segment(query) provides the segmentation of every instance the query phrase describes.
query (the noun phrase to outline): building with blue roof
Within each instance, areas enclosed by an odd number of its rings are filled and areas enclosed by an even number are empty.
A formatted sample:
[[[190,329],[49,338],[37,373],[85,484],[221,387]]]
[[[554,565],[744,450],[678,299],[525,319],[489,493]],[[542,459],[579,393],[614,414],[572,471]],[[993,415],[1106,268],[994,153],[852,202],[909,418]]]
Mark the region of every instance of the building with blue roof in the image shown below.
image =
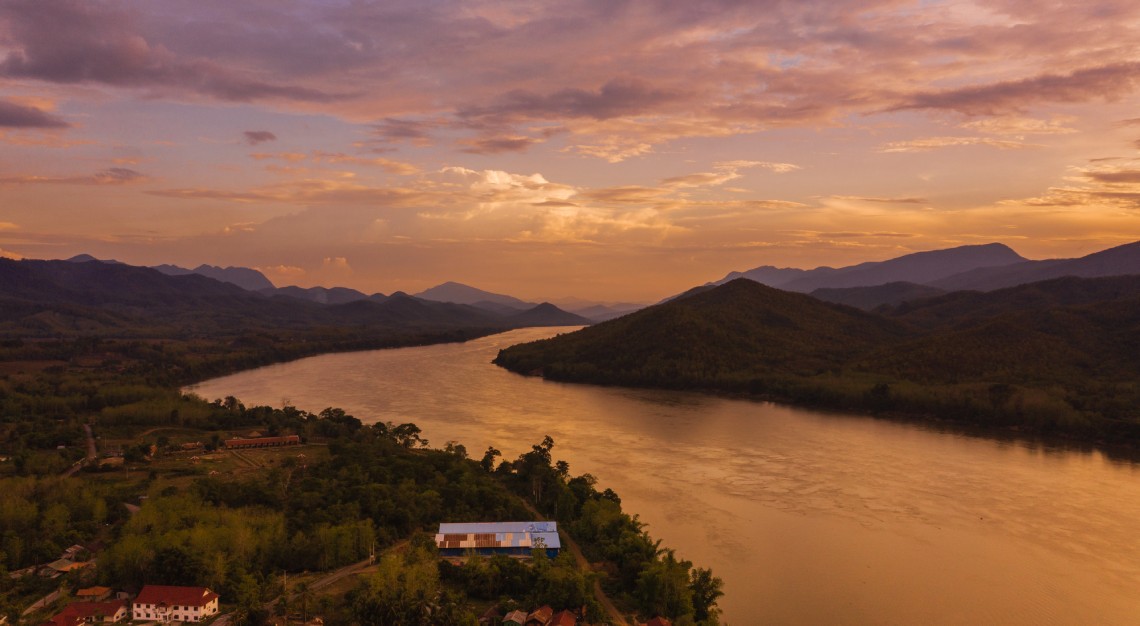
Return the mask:
[[[559,554],[561,546],[557,530],[557,523],[552,521],[517,522],[441,523],[436,539],[437,548],[442,556],[462,556],[472,553],[489,556],[499,554],[522,556],[530,556],[533,549],[544,549],[548,557],[553,558]]]

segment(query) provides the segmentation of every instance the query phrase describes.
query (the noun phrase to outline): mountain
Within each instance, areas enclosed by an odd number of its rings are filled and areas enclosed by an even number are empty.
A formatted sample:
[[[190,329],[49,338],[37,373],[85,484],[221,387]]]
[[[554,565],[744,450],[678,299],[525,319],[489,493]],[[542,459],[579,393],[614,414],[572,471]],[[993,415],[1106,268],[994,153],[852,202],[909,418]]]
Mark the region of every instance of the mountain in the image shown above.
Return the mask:
[[[1092,278],[1067,277],[990,292],[957,292],[880,308],[871,313],[739,279],[571,333],[502,350],[493,362],[512,371],[564,381],[666,388],[726,391],[836,408],[924,416],[1038,433],[1058,433],[1119,444],[1140,445],[1140,323],[1140,276]]]
[[[440,302],[450,302],[460,304],[490,303],[496,305],[504,305],[522,311],[535,307],[534,303],[529,303],[507,295],[496,294],[455,282],[446,282],[413,295],[418,298]]]
[[[544,302],[528,310],[514,314],[506,318],[511,323],[520,326],[567,326],[588,325],[593,323],[591,319],[565,311],[550,303]]]
[[[622,303],[610,305],[602,304],[598,304],[576,308],[570,308],[564,309],[570,312],[585,318],[594,323],[606,321],[620,317],[641,309],[645,308],[645,304]]]
[[[552,379],[658,386],[715,386],[762,377],[785,378],[827,371],[859,352],[903,333],[900,324],[847,307],[822,302],[809,296],[777,290],[748,280],[740,279],[553,339],[503,349],[494,362],[516,372],[540,371]]]
[[[737,277],[743,277],[786,290],[806,293],[823,288],[847,288],[880,285],[895,282],[926,284],[957,274],[984,267],[1005,266],[1026,260],[1004,244],[992,243],[915,253],[880,262],[868,262],[841,268],[820,267],[812,270],[803,270],[765,266],[742,272],[733,272],[716,284],[722,284]]]
[[[26,337],[53,336],[212,337],[287,332],[321,341],[335,338],[364,341],[381,336],[389,338],[395,333],[434,333],[458,331],[482,333],[526,326],[585,325],[590,321],[545,303],[524,311],[510,309],[504,314],[469,305],[425,300],[399,292],[386,296],[379,294],[368,296],[347,288],[297,288],[269,289],[259,293],[192,272],[172,276],[154,269],[95,261],[77,262],[0,259],[0,335]]]
[[[321,328],[367,336],[397,328],[442,330],[459,328],[504,329],[513,327],[509,321],[473,307],[419,300],[406,295],[394,296],[381,302],[368,300],[326,305],[290,297],[263,295],[195,273],[171,276],[150,268],[99,262],[73,262],[0,259],[0,333],[26,336],[81,333],[139,336],[244,334],[284,330],[321,334]]]
[[[1140,298],[1140,275],[1130,275],[1087,279],[1070,276],[986,292],[972,291],[957,291],[933,297],[916,299],[881,308],[877,312],[915,327],[926,329],[960,326],[1006,315],[1033,314],[1059,308],[1084,306]]]
[[[774,287],[779,287],[807,274],[809,270],[794,268],[779,268],[772,266],[762,266],[742,272],[736,271],[731,272],[715,284],[722,284],[738,278],[746,278],[762,284]],[[809,271],[821,274],[838,271],[828,267],[821,267]]]
[[[264,295],[281,295],[322,304],[344,304],[361,300],[370,300],[380,302],[388,298],[382,294],[374,294],[370,296],[354,289],[339,287],[330,288],[320,287],[303,288],[295,286],[257,290]]]
[[[1087,278],[1140,274],[1140,242],[1133,242],[1082,257],[1071,259],[1056,259],[1036,261],[1026,261],[1002,267],[981,268],[952,275],[929,283],[930,285],[947,291],[966,290],[987,291],[1068,276]]]
[[[273,283],[266,278],[260,271],[254,269],[242,267],[224,267],[212,266],[203,264],[195,268],[192,272],[224,282],[235,284],[249,291],[257,291],[274,287]]]
[[[809,295],[824,301],[851,306],[864,310],[870,311],[885,305],[893,306],[909,301],[937,296],[946,293],[940,289],[908,282],[894,282],[881,285],[862,287],[834,288],[822,288],[812,291]]]
[[[169,264],[162,264],[152,268],[158,271],[173,276],[178,276],[190,274],[199,274],[223,282],[234,284],[249,291],[258,291],[275,287],[261,272],[253,269],[241,267],[221,267],[202,264],[192,270]]]

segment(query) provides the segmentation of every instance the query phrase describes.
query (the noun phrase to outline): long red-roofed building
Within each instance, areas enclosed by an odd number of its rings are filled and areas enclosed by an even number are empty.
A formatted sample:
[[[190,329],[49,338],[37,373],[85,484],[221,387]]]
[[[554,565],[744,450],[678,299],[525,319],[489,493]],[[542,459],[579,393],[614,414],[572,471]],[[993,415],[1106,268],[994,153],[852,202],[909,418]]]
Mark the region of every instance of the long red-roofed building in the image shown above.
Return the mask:
[[[131,605],[133,620],[146,620],[164,622],[199,622],[218,613],[219,595],[204,587],[192,587],[145,585]]]
[[[294,445],[299,445],[301,442],[299,435],[288,435],[284,436],[248,438],[242,439],[229,439],[225,441],[225,448],[230,449],[276,447]]]
[[[75,623],[97,623],[118,622],[126,620],[130,615],[126,600],[114,600],[116,601],[98,602],[84,601],[74,602],[66,607],[51,620],[55,626],[69,626]]]

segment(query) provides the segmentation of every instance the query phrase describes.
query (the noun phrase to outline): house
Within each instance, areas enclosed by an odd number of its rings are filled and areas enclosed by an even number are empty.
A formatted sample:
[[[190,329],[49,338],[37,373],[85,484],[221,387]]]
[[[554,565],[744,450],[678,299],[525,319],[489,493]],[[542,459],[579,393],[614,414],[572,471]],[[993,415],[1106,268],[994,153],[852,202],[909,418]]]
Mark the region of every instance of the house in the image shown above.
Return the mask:
[[[520,610],[516,610],[508,613],[503,619],[502,626],[525,626],[526,621],[528,616],[526,612]]]
[[[564,610],[554,615],[547,623],[547,626],[577,626],[577,618],[575,614],[568,610]]]
[[[669,619],[659,616],[653,618],[646,623],[645,626],[672,626],[671,622]]]
[[[66,626],[70,623],[90,624],[95,623],[114,623],[124,621],[129,617],[128,604],[124,599],[104,602],[93,602],[83,601],[71,603],[53,618],[52,622],[60,626]]]
[[[499,612],[497,605],[492,605],[478,618],[479,624],[486,625],[499,624],[502,620],[502,616]]]
[[[134,600],[132,607],[132,619],[165,622],[177,621],[182,622],[199,622],[218,614],[219,595],[204,587],[192,587],[145,585]]]
[[[548,557],[555,558],[561,550],[556,521],[532,521],[523,522],[441,523],[435,539],[441,556],[452,557],[465,556],[469,551],[486,556],[500,554],[522,556],[529,556],[534,549],[544,549]]]
[[[75,595],[80,600],[91,602],[96,602],[104,600],[110,597],[113,591],[110,587],[93,586],[95,587],[83,588],[78,590]]]
[[[286,435],[288,436],[268,437],[261,437],[240,439],[239,438],[225,440],[225,448],[230,449],[276,447],[292,445],[299,445],[301,442],[299,435]]]
[[[64,574],[93,565],[94,563],[90,561],[84,562],[75,562],[69,559],[63,558],[46,565],[39,572],[41,576],[49,578],[56,578]]]
[[[529,614],[524,625],[528,626],[546,626],[552,617],[553,615],[553,610],[549,605],[544,605]]]

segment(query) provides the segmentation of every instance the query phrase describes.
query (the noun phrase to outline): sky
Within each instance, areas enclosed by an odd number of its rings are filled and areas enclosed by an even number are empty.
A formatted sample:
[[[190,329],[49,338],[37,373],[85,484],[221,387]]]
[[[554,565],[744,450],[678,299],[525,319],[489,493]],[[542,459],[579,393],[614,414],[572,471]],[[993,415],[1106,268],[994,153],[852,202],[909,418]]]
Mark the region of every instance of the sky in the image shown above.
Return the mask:
[[[750,267],[840,266],[960,245],[1003,242],[1028,258],[1075,257],[1140,239],[1140,4],[1133,0],[1054,2],[1043,0],[930,1],[860,0],[559,0],[555,1],[341,0],[0,0],[0,255],[12,258],[66,258],[82,252],[139,265],[232,265],[258,268],[278,286],[349,286],[368,292],[416,291],[450,280],[525,298],[577,297],[605,301],[651,301]]]

